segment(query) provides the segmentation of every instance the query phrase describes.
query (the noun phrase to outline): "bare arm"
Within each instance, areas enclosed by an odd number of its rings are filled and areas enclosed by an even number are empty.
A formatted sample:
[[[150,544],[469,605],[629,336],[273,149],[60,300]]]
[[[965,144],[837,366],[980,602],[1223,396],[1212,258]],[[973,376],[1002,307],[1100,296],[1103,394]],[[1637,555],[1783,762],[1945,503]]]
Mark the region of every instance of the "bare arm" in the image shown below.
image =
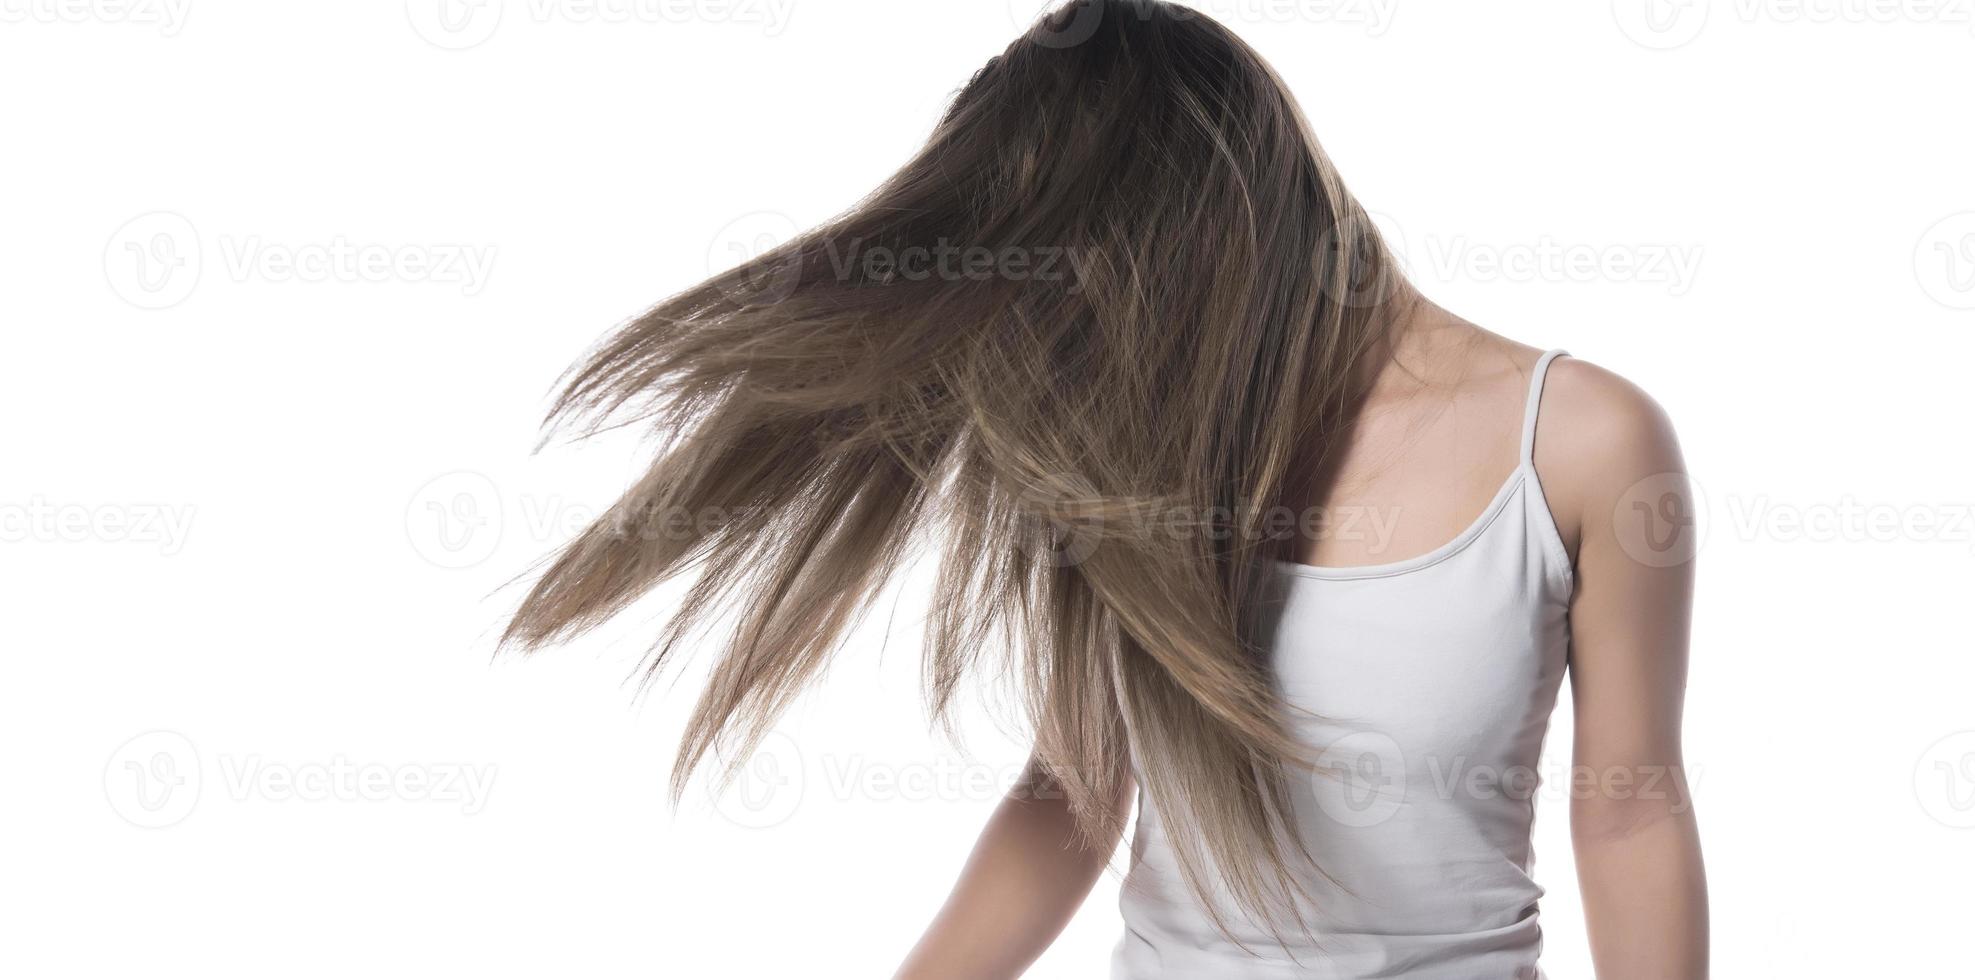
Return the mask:
[[[894,980],[1007,980],[1020,976],[1062,931],[1105,867],[1115,845],[1084,850],[1077,846],[1071,814],[1060,794],[1028,792],[1018,789],[1003,800],[985,827],[950,896],[896,975]]]
[[[1575,711],[1571,830],[1597,976],[1603,980],[1695,980],[1708,974],[1708,917],[1705,878],[1680,738],[1694,569],[1692,528],[1680,522],[1693,513],[1681,457],[1671,427],[1656,405],[1625,381],[1586,364],[1560,362],[1546,419],[1557,420],[1539,447],[1539,464],[1557,472],[1559,520],[1576,552],[1570,673]]]

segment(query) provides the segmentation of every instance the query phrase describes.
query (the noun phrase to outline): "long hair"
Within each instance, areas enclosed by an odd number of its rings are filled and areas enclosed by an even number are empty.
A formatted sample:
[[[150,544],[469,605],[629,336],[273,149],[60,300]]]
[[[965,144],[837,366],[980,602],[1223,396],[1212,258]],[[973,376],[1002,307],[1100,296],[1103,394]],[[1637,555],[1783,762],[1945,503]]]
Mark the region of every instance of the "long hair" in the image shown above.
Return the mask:
[[[1186,880],[1202,898],[1218,888],[1261,922],[1295,906],[1301,848],[1286,828],[1292,782],[1307,763],[1253,634],[1277,535],[1262,526],[1303,463],[1323,456],[1358,396],[1363,356],[1378,343],[1391,262],[1364,214],[1343,187],[1282,82],[1254,51],[1202,14],[1153,0],[1080,0],[1047,16],[972,77],[917,155],[859,205],[824,225],[663,302],[617,331],[571,371],[549,416],[552,428],[646,427],[663,437],[657,460],[611,509],[554,557],[510,621],[503,640],[528,649],[565,640],[609,619],[661,582],[690,569],[698,574],[650,654],[653,671],[723,608],[741,612],[689,721],[673,773],[675,795],[705,756],[741,758],[822,667],[886,581],[925,546],[942,555],[924,650],[929,699],[940,718],[964,678],[981,669],[1016,677],[1044,775],[1064,792],[1086,842],[1114,841],[1126,816],[1116,803],[1133,774],[1165,819]]]

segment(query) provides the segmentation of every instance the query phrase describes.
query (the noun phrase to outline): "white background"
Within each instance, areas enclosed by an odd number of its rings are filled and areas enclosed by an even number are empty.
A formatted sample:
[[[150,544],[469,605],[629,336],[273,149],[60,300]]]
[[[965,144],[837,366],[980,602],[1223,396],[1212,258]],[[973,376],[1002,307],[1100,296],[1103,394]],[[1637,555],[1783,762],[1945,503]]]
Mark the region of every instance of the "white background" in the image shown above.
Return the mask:
[[[486,0],[467,21],[440,21],[438,4],[0,0],[0,325],[0,600],[2,604],[0,972],[10,976],[876,977],[886,975],[939,903],[1023,744],[977,724],[965,754],[929,735],[916,699],[915,583],[853,642],[826,685],[785,722],[740,795],[667,810],[661,790],[697,665],[638,700],[628,678],[665,598],[576,647],[527,661],[493,660],[490,633],[516,594],[502,588],[622,487],[641,459],[625,439],[529,454],[551,382],[597,335],[646,304],[856,200],[909,155],[956,88],[1016,31],[1005,0],[805,0],[624,4]],[[1966,3],[1729,3],[1539,2],[1202,2],[1277,64],[1358,195],[1388,223],[1423,289],[1458,312],[1536,346],[1569,348],[1646,386],[1674,415],[1707,506],[1687,725],[1712,888],[1718,977],[1965,977],[1975,852],[1975,685],[1967,618],[1975,570],[1969,369],[1975,361],[1975,29]],[[1537,829],[1551,975],[1590,977],[1559,789],[1545,793]],[[1100,977],[1119,928],[1109,878],[1032,976]],[[1565,707],[1550,737],[1552,774],[1569,734]]]

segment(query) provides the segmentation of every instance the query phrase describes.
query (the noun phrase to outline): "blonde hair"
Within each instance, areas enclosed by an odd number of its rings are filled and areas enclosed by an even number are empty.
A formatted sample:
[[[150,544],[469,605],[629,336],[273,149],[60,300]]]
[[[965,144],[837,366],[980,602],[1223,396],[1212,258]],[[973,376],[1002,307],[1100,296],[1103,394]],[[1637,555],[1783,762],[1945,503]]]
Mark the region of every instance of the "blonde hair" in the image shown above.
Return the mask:
[[[1280,501],[1298,463],[1322,455],[1360,394],[1357,366],[1379,337],[1391,261],[1309,132],[1298,107],[1262,58],[1218,24],[1190,10],[1148,0],[1080,0],[1044,19],[974,75],[916,157],[850,212],[638,316],[573,369],[551,413],[551,426],[649,426],[666,438],[659,458],[611,510],[554,557],[510,621],[504,640],[529,649],[567,639],[611,618],[658,583],[691,568],[698,573],[650,657],[653,671],[719,608],[743,610],[690,720],[673,773],[675,792],[711,750],[740,759],[824,664],[884,582],[935,532],[943,555],[925,651],[929,698],[939,714],[975,669],[1009,670],[1020,682],[1042,769],[1064,792],[1088,842],[1115,841],[1126,815],[1115,804],[1133,772],[1165,818],[1185,878],[1204,897],[1213,881],[1259,922],[1296,907],[1295,865],[1309,857],[1285,830],[1291,781],[1304,763],[1252,633],[1272,542],[1254,503]],[[1189,533],[1170,534],[1147,515],[1194,514]],[[1041,273],[1044,249],[1059,257],[1055,276]]]

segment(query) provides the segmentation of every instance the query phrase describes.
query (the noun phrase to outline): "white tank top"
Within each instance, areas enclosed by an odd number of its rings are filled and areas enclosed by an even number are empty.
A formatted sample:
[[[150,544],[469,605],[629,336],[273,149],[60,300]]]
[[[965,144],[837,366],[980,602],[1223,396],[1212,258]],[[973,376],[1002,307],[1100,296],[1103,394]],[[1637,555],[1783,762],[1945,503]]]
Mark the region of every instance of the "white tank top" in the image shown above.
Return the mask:
[[[1265,629],[1275,680],[1286,702],[1316,716],[1295,726],[1332,774],[1297,783],[1292,819],[1322,873],[1299,876],[1316,905],[1308,917],[1315,946],[1290,927],[1287,949],[1219,893],[1215,900],[1240,946],[1221,934],[1180,877],[1159,815],[1142,793],[1121,904],[1126,931],[1113,957],[1113,980],[1367,980],[1523,980],[1539,977],[1538,887],[1532,878],[1531,829],[1539,752],[1566,665],[1572,570],[1532,462],[1543,377],[1560,351],[1551,351],[1534,366],[1525,410],[1519,464],[1481,515],[1457,537],[1425,555],[1388,564],[1337,568],[1277,563],[1280,602],[1270,602]]]

